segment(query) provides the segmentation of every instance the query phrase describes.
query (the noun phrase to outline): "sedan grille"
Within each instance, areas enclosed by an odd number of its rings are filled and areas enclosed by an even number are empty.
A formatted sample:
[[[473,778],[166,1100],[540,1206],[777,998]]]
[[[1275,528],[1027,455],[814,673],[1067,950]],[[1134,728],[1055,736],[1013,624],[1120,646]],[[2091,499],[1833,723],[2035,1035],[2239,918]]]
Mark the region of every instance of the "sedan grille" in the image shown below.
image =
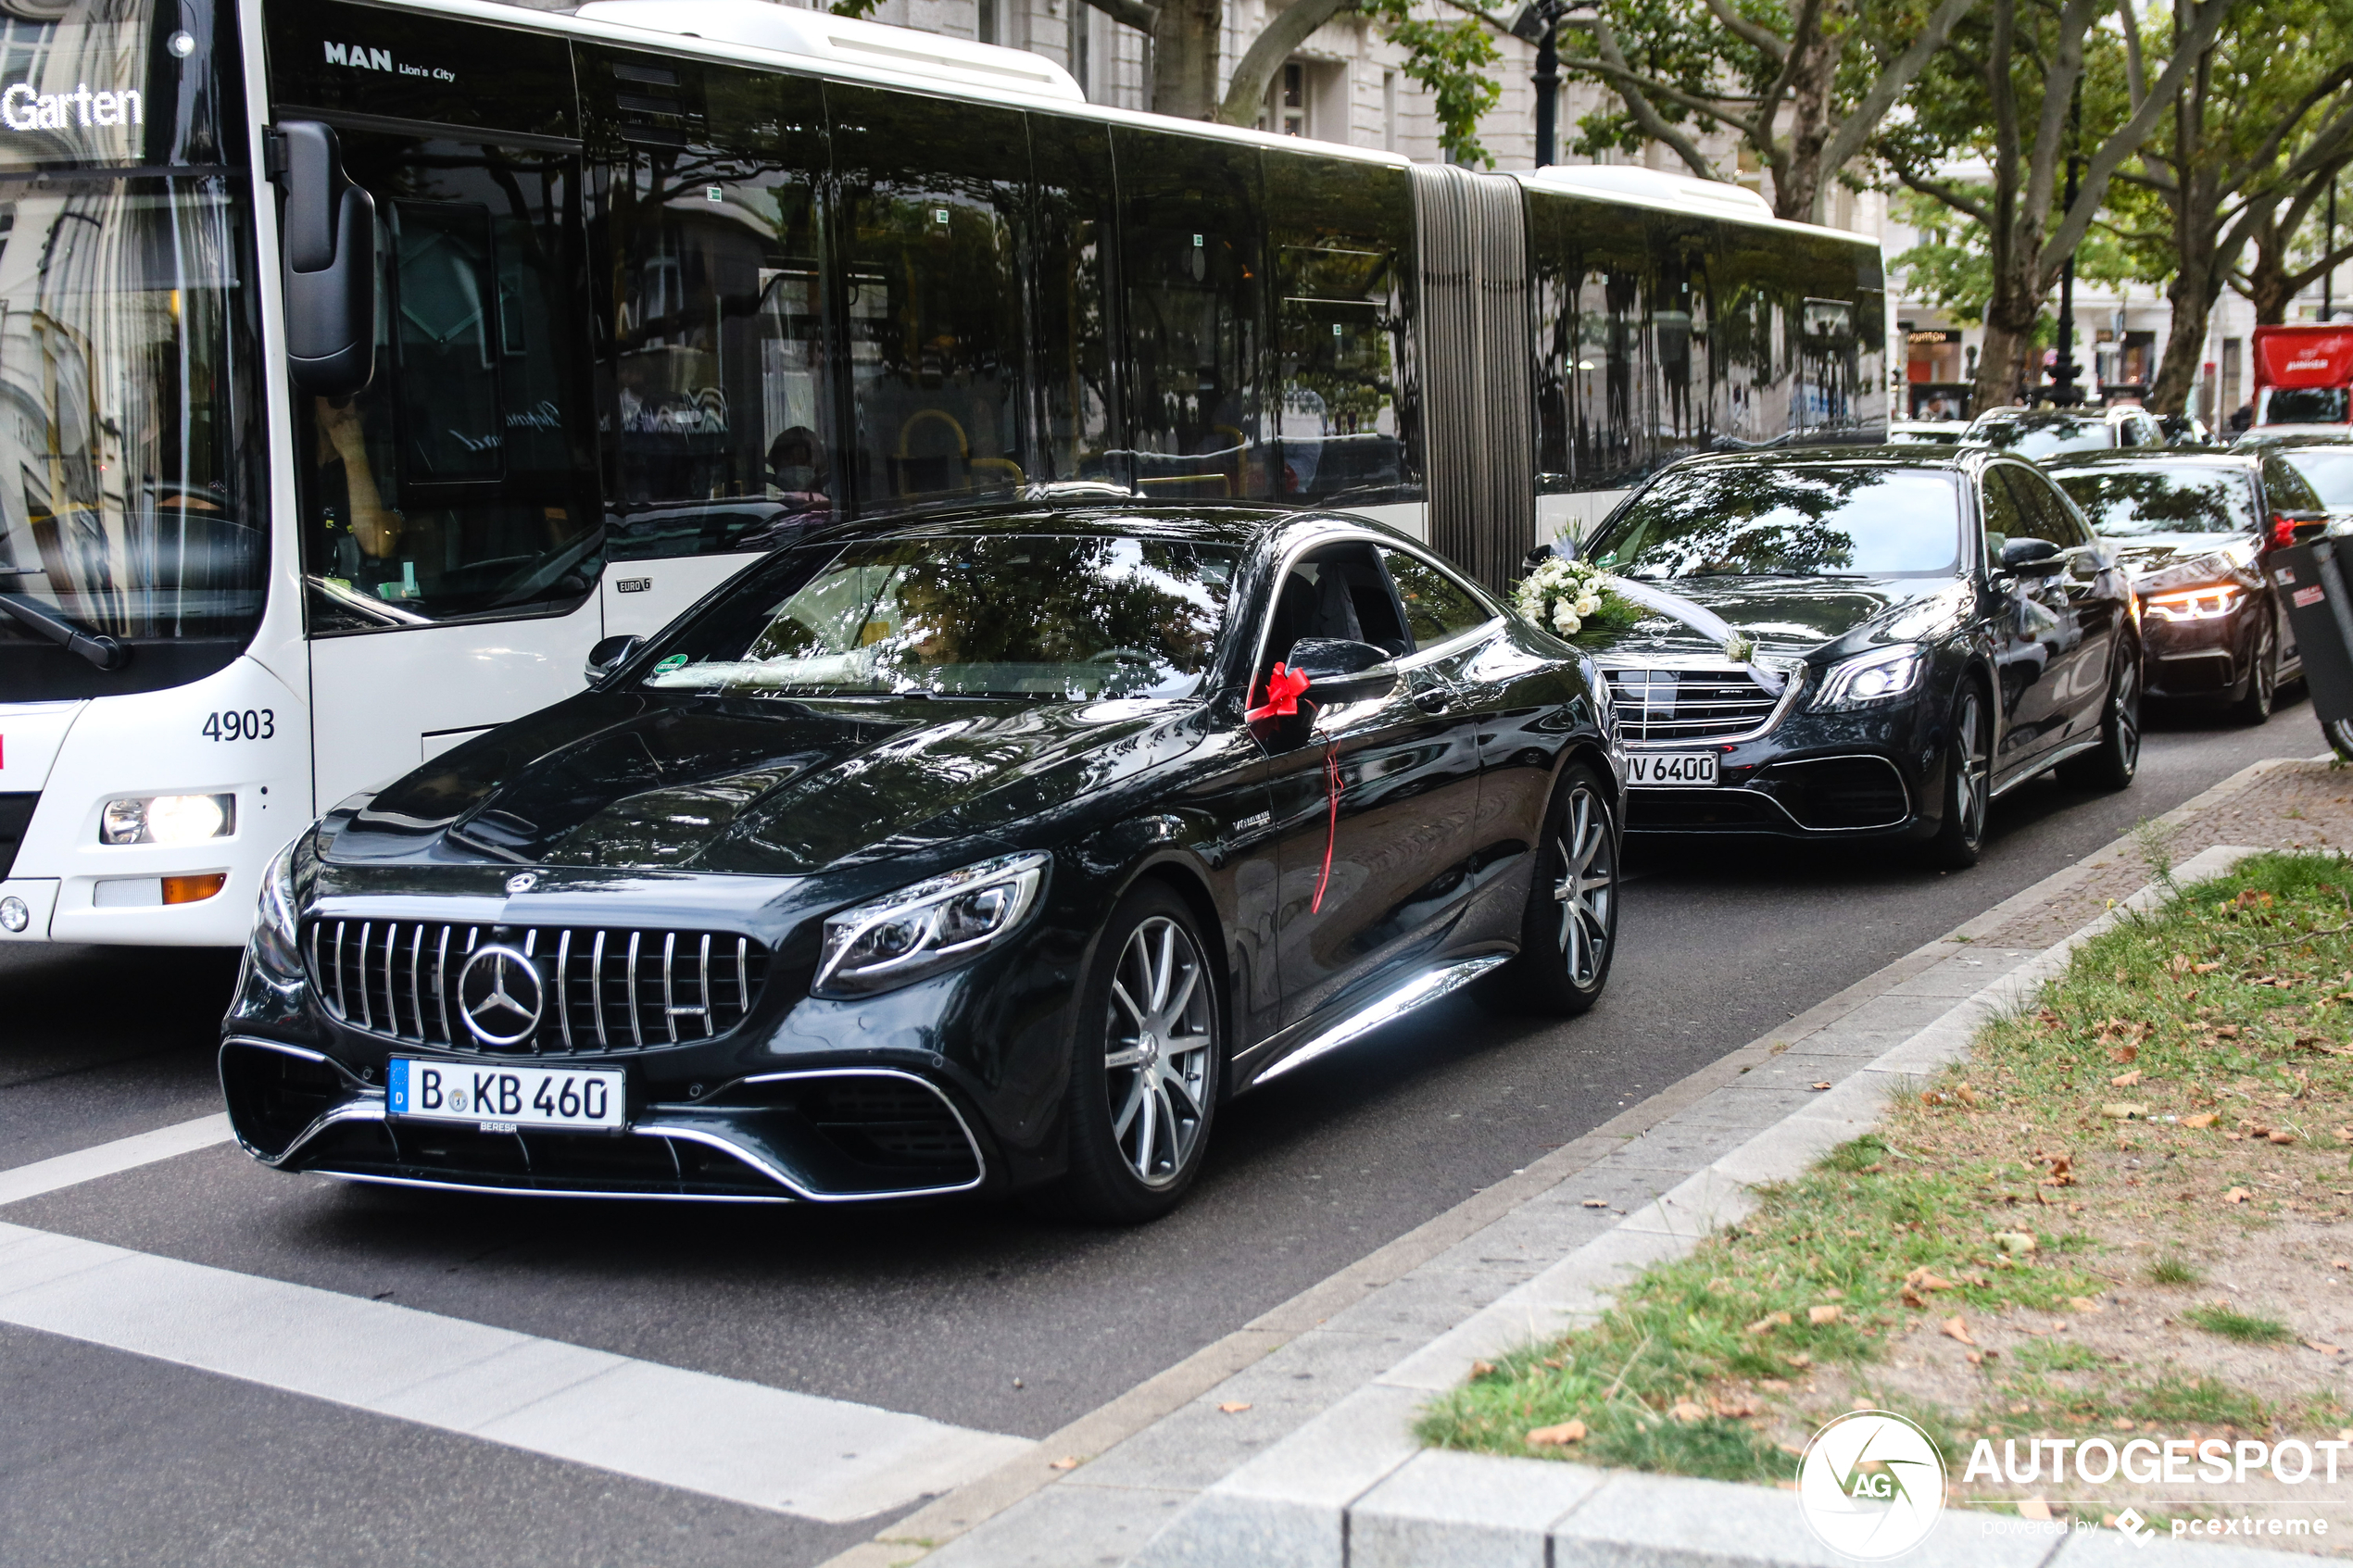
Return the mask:
[[[1764,689],[1746,670],[1730,665],[1713,668],[1612,668],[1605,671],[1623,740],[1630,744],[1705,743],[1728,740],[1757,731],[1770,720],[1780,699]]]
[[[540,980],[543,1001],[537,1028],[509,1050],[550,1054],[625,1051],[716,1037],[740,1023],[755,1005],[769,960],[763,946],[734,933],[560,927],[503,928],[474,924],[336,918],[313,922],[308,948],[320,997],[337,1020],[366,1032],[396,1041],[466,1050],[487,1049],[465,1026],[459,985],[469,953],[494,939],[528,956]]]

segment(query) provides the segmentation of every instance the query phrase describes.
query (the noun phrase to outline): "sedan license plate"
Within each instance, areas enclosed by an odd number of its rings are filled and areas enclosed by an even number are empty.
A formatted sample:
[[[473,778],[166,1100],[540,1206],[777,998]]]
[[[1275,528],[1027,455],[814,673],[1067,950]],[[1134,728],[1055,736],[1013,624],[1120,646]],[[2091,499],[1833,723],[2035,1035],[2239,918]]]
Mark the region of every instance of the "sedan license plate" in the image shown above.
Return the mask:
[[[388,1066],[388,1114],[405,1119],[476,1123],[484,1131],[506,1132],[526,1127],[618,1132],[624,1126],[624,1073],[618,1070],[582,1070],[499,1065],[484,1066],[394,1057]]]
[[[1718,784],[1718,756],[1712,752],[1673,753],[1629,753],[1629,785],[1635,787],[1668,788],[1712,787]]]

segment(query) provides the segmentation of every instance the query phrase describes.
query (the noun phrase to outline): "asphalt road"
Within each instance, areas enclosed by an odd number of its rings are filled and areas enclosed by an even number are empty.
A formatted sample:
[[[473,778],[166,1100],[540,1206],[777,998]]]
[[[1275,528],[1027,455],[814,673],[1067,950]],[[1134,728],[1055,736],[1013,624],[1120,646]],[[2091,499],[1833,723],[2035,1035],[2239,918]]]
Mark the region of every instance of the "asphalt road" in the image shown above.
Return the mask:
[[[274,1174],[220,1147],[0,1208],[1,1222],[430,1311],[655,1362],[1026,1437],[1044,1435],[1613,1114],[2257,759],[2326,749],[2300,696],[2260,729],[2156,714],[2136,786],[2110,797],[2035,782],[1996,804],[1987,857],[1969,873],[1925,872],[1881,851],[1638,850],[1611,990],[1592,1015],[1561,1026],[1497,1022],[1468,1004],[1442,1004],[1227,1108],[1201,1187],[1171,1220],[1125,1233],[1068,1227],[1010,1207],[757,1210],[473,1199],[364,1190]],[[673,1489],[36,1330],[0,1325],[0,1562],[815,1563],[879,1523],[827,1524]],[[214,954],[0,947],[0,1170],[216,1111],[210,1052],[234,959]]]

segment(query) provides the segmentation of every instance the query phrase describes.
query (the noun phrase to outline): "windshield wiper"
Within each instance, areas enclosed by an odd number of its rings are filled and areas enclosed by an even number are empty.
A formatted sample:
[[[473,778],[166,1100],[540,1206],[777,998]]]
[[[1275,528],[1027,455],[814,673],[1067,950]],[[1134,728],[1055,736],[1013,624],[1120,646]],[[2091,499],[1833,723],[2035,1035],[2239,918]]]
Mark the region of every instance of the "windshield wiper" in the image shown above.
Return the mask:
[[[111,635],[92,631],[19,595],[0,590],[0,609],[29,629],[69,650],[102,671],[118,671],[129,663],[132,650]]]

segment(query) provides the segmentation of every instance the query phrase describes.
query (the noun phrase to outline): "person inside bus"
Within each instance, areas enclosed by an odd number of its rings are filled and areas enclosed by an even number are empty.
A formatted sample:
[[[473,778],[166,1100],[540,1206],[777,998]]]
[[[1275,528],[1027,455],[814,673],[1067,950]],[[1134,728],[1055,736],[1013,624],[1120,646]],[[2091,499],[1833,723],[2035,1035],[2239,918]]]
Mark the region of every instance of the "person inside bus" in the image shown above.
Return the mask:
[[[318,433],[318,493],[325,539],[321,557],[321,575],[375,596],[413,596],[414,568],[404,570],[393,560],[406,530],[406,521],[399,512],[384,506],[368,449],[364,419],[355,400],[314,399],[314,417]],[[383,596],[382,588],[398,583],[395,596]]]
[[[787,510],[795,513],[829,510],[832,503],[829,495],[830,477],[823,444],[812,429],[797,424],[782,432],[771,445],[765,457],[772,496],[785,503]]]

